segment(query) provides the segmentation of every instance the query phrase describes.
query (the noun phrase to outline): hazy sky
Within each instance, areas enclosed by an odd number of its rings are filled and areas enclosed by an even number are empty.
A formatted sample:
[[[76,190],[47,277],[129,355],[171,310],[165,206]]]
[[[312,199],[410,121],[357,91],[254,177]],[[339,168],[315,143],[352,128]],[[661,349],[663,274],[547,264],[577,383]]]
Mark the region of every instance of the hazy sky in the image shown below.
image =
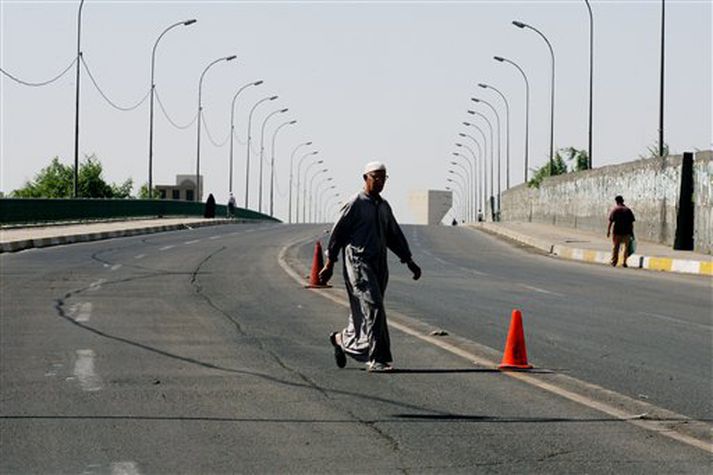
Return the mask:
[[[444,189],[453,146],[471,107],[492,117],[490,111],[468,99],[477,95],[497,106],[503,122],[502,184],[505,180],[505,110],[498,96],[477,87],[478,81],[493,84],[509,98],[511,114],[511,185],[523,181],[524,82],[515,68],[492,60],[493,54],[508,57],[522,66],[530,81],[530,165],[537,168],[548,160],[550,52],[536,33],[510,25],[515,18],[535,26],[551,40],[556,58],[555,147],[587,148],[588,66],[588,17],[585,1],[356,2],[122,1],[86,0],[83,10],[82,49],[87,64],[105,94],[122,108],[136,104],[149,90],[151,49],[160,32],[173,23],[195,17],[198,23],[173,29],[162,39],[157,52],[156,88],[171,118],[182,125],[196,115],[199,77],[208,62],[235,53],[239,59],[214,65],[206,75],[203,88],[204,117],[212,138],[219,144],[228,137],[231,99],[240,85],[262,78],[266,84],[245,90],[237,100],[234,187],[239,206],[244,206],[247,114],[260,98],[277,93],[281,99],[259,106],[253,119],[253,139],[258,142],[264,116],[277,108],[289,107],[291,112],[269,119],[266,138],[286,119],[299,121],[279,131],[276,153],[276,216],[286,219],[290,151],[301,142],[312,140],[337,188],[344,198],[360,188],[363,163],[376,159],[386,162],[390,177],[385,194],[403,223],[413,219],[407,205],[410,190]],[[595,20],[594,167],[635,160],[657,141],[661,2],[657,1],[596,1],[591,2]],[[73,163],[75,69],[46,87],[26,87],[0,75],[1,167],[0,189],[7,193],[19,187],[58,155],[63,163]],[[712,9],[710,1],[666,1],[666,83],[665,133],[672,152],[711,148]],[[0,67],[21,79],[35,83],[54,77],[74,59],[78,2],[0,1]],[[148,180],[148,100],[129,113],[109,107],[82,70],[80,152],[98,154],[109,182],[133,178],[136,188]],[[175,175],[196,173],[196,126],[176,130],[156,106],[153,184],[173,184]],[[227,201],[229,145],[214,146],[203,128],[200,172],[205,176],[205,191]],[[251,158],[251,208],[257,208],[258,160]],[[263,210],[267,210],[269,168],[265,167]]]

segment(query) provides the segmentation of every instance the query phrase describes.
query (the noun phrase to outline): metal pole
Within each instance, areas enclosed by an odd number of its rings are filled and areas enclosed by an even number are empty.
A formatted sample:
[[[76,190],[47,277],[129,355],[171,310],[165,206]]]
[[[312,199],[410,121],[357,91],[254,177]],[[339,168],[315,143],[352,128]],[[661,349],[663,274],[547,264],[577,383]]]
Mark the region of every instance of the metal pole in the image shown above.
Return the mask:
[[[78,11],[77,32],[76,80],[75,97],[75,125],[74,158],[73,196],[75,198],[79,198],[78,185],[79,151],[79,123],[80,101],[80,65],[82,56],[81,47],[81,17],[84,0],[81,0]]]
[[[327,169],[323,169],[317,171],[312,177],[309,182],[309,209],[308,207],[309,213],[309,222],[313,222],[312,210],[313,206],[314,194],[313,187],[314,183],[314,179],[319,175],[328,171]]]
[[[480,182],[476,178],[476,182],[478,190],[476,198],[476,206],[477,210],[482,210],[482,179],[483,181],[482,173],[478,173],[478,157],[480,157],[481,165],[484,160],[483,155],[483,150],[479,142],[472,136],[468,134],[463,133],[459,133],[459,136],[464,137],[468,137],[472,141],[473,141],[478,148],[478,155],[475,154],[473,150],[469,147],[467,147],[463,144],[459,145],[469,150],[472,155],[474,159],[475,167],[475,172],[480,175]],[[484,135],[481,130],[481,134]],[[458,146],[458,143],[455,144]]]
[[[199,80],[198,97],[197,131],[197,141],[196,164],[196,192],[195,201],[197,202],[201,200],[200,177],[200,145],[202,113],[202,85],[204,77],[208,70],[214,65],[223,60],[228,61],[235,59],[235,55],[224,57],[215,60],[206,66],[201,75]]]
[[[514,62],[506,58],[495,56],[494,58],[496,61],[509,63],[519,70],[524,80],[526,87],[526,99],[525,103],[526,107],[525,118],[525,142],[524,149],[525,147],[524,162],[524,183],[528,183],[528,173],[529,151],[529,97],[530,93],[529,82],[526,75],[520,66]]]
[[[305,158],[309,156],[315,155],[319,153],[318,151],[313,151],[307,153],[302,156],[298,163],[297,177],[296,198],[296,208],[295,206],[296,217],[295,222],[298,223],[300,222],[299,218],[300,202],[300,194],[301,172],[301,166]],[[304,211],[303,209],[302,218],[302,222],[304,222]],[[304,206],[304,195],[303,197],[303,208]],[[322,163],[324,161],[318,161],[318,163]]]
[[[246,182],[245,189],[245,208],[249,210],[249,177],[250,163],[251,141],[251,127],[252,117],[255,110],[261,103],[268,101],[274,100],[278,98],[278,96],[269,96],[271,97],[266,97],[256,102],[251,109],[249,113],[248,121],[247,136],[247,146],[246,169],[245,178]]]
[[[494,157],[493,152],[494,146],[493,133],[493,129],[492,125],[489,120],[485,115],[481,113],[476,111],[468,110],[468,114],[477,115],[484,119],[487,124],[488,124],[490,136],[490,195],[490,199],[494,198]],[[491,217],[494,213],[494,211],[491,204]]]
[[[259,191],[258,204],[258,211],[262,213],[262,197],[263,173],[264,151],[264,133],[266,125],[269,119],[273,116],[279,113],[284,113],[289,109],[280,109],[273,112],[267,115],[263,121],[261,129],[260,148],[260,155],[259,178],[259,182],[258,187]]]
[[[276,128],[272,136],[271,163],[270,191],[270,216],[274,218],[274,175],[275,153],[275,145],[276,137],[279,131],[284,127],[288,125],[294,125],[297,121],[295,120],[285,122]]]
[[[663,158],[665,145],[664,144],[664,80],[665,64],[664,60],[665,44],[665,0],[661,0],[661,40],[660,63],[660,74],[659,123],[659,156]]]
[[[487,198],[487,156],[488,152],[487,143],[487,139],[485,134],[481,128],[475,124],[467,122],[463,122],[464,125],[472,127],[476,129],[481,135],[483,139],[483,150],[481,154],[481,181],[482,199],[481,203],[482,205],[481,210],[485,209]]]
[[[497,131],[498,141],[498,158],[497,175],[498,179],[497,186],[497,212],[500,212],[501,184],[501,133],[500,120],[499,115],[494,107],[490,103],[486,101],[481,99],[477,99],[473,98],[474,102],[481,102],[490,108],[490,109],[494,114],[496,118]],[[491,174],[492,172],[492,163],[491,165]]]
[[[323,163],[323,160],[316,160],[308,165],[305,171],[304,178],[303,194],[302,213],[302,222],[305,223],[307,222],[306,208],[307,194],[307,186],[306,184],[309,171],[314,165]]]
[[[234,132],[235,126],[234,122],[235,108],[235,104],[238,96],[242,91],[248,87],[253,86],[258,86],[264,82],[261,80],[248,83],[240,87],[233,97],[231,104],[230,132],[229,163],[229,192],[233,192],[233,167],[234,159],[233,161],[234,141]]]
[[[187,26],[196,22],[195,18],[190,20],[175,23],[164,29],[155,42],[152,50],[151,61],[151,73],[150,96],[150,114],[149,137],[148,184],[148,198],[152,199],[153,184],[152,180],[153,150],[154,108],[155,80],[155,57],[158,44],[164,35],[170,30],[178,26],[184,25]]]
[[[510,121],[509,104],[506,98],[503,93],[493,86],[486,84],[481,84],[478,86],[485,88],[491,89],[497,93],[501,98],[505,104],[506,112],[506,189],[509,189],[510,185],[510,133],[509,135],[510,127]]]
[[[588,9],[589,21],[589,102],[588,125],[588,169],[592,169],[593,164],[592,149],[593,127],[593,82],[594,60],[593,56],[594,26],[593,14],[589,0],[584,0]]]
[[[304,143],[298,144],[292,151],[290,157],[289,188],[288,211],[288,223],[292,224],[292,200],[293,178],[293,172],[294,156],[298,149],[304,146],[308,146],[313,143],[310,141]]]

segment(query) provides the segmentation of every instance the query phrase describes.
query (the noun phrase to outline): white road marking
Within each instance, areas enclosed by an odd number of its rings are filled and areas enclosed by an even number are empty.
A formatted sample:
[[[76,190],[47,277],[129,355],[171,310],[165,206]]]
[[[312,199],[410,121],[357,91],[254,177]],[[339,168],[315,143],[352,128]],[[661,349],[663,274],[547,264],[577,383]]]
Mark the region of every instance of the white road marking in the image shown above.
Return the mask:
[[[709,437],[711,425],[655,406],[649,403],[644,403],[591,383],[564,375],[557,375],[559,379],[565,381],[559,385],[547,382],[534,373],[503,371],[502,374],[568,399],[582,405],[599,411],[636,426],[700,449],[713,454],[713,447],[710,443]],[[448,342],[424,333],[406,324],[394,320],[414,320],[399,312],[391,311],[390,325],[403,332],[470,361],[477,365],[488,368],[497,368],[498,362],[477,354]],[[278,255],[278,265],[302,287],[305,283],[305,279],[289,266],[285,257],[288,249],[306,241],[301,239],[289,243],[282,248]],[[705,427],[706,439],[677,430],[686,424],[675,426],[667,423],[666,419],[687,421],[690,426]],[[635,413],[622,408],[621,403],[626,407],[640,407],[645,404],[647,408],[662,415],[661,419],[642,417],[640,413]],[[349,303],[345,298],[327,290],[316,290],[315,293],[349,309]],[[473,341],[469,341],[471,346],[483,349],[482,354],[493,354],[495,350]],[[597,394],[598,398],[588,395],[591,393]]]
[[[101,390],[103,386],[101,378],[95,373],[94,364],[94,360],[95,354],[93,350],[89,349],[82,349],[80,350],[76,350],[76,357],[73,374],[79,381],[80,386],[84,391],[93,392]]]
[[[135,258],[136,259],[141,259],[145,257],[147,255],[143,254],[138,254],[140,255],[136,255]]]
[[[486,276],[489,274],[474,269],[454,264],[434,255],[431,252],[424,249],[420,249],[420,252],[429,256],[440,263],[452,269],[459,269],[466,272],[481,276]]]
[[[559,293],[547,290],[532,286],[520,283],[519,285],[524,288],[540,293],[541,293],[562,297],[564,297],[564,295]]]
[[[654,313],[644,312],[639,312],[639,314],[653,317],[658,319],[672,322],[680,324],[685,325],[696,327],[704,330],[711,331],[713,328],[711,325],[707,325],[694,322],[687,321],[673,317],[668,316]]]
[[[213,240],[217,239],[221,237],[221,235],[215,235],[210,237],[207,239]]]
[[[122,264],[114,264],[110,269],[111,271],[115,271],[122,267]]]
[[[102,285],[102,284],[106,282],[106,279],[99,279],[96,281],[92,282],[87,290],[90,291],[96,291],[100,289]]]
[[[69,307],[68,316],[74,320],[78,322],[86,322],[90,320],[92,309],[93,306],[91,302],[80,302]]]
[[[190,245],[196,243],[200,241],[200,239],[194,239],[196,240],[192,240],[184,242],[185,245]]]
[[[111,475],[140,475],[138,468],[136,463],[131,461],[127,461],[125,462],[118,462],[112,463],[111,468]]]
[[[171,249],[175,247],[175,245],[169,245],[159,248],[159,251],[165,251]]]

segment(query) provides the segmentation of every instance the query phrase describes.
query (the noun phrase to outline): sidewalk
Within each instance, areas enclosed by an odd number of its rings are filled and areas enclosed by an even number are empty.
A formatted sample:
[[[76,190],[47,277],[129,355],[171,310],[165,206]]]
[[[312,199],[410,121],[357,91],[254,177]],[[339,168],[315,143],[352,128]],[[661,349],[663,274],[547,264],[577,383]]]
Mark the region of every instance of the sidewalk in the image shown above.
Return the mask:
[[[201,218],[159,218],[153,219],[98,222],[73,224],[24,227],[0,229],[0,253],[13,252],[28,249],[122,237],[207,226],[235,223],[244,220],[230,220],[222,218],[209,219]]]
[[[469,225],[474,228],[497,234],[534,247],[553,255],[569,259],[609,265],[611,256],[611,240],[607,238],[605,229],[599,234],[581,230],[536,223],[512,222],[488,222]],[[637,241],[637,252],[629,257],[627,261],[629,267],[663,271],[705,275],[713,275],[713,256],[689,251],[676,251],[665,245],[644,241]]]

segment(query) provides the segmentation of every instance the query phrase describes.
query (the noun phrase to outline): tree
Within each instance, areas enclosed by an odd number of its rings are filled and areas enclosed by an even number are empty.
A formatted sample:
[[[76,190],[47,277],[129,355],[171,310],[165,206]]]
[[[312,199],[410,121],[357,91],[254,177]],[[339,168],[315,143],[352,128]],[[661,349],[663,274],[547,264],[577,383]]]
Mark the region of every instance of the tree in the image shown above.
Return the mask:
[[[27,182],[24,187],[13,191],[11,196],[21,198],[71,198],[73,194],[73,167],[61,163],[56,156],[48,167],[42,169],[31,182]],[[129,198],[133,185],[133,180],[129,178],[119,185],[115,184],[107,184],[102,177],[103,168],[97,157],[93,154],[84,158],[79,167],[78,178],[78,195],[85,198]]]
[[[534,187],[539,188],[542,181],[547,177],[567,173],[567,167],[561,155],[558,150],[555,154],[552,165],[552,170],[551,170],[549,160],[538,169],[530,169],[533,171],[533,175],[528,184],[529,187]]]
[[[573,171],[581,171],[589,169],[589,159],[587,151],[583,150],[579,150],[573,147],[568,147],[557,150],[558,155],[561,151],[565,156],[565,160],[568,162],[572,162],[570,170]]]
[[[639,159],[645,159],[658,158],[660,157],[659,152],[659,146],[658,142],[655,142],[649,145],[648,145],[645,153],[639,155]],[[664,142],[663,147],[663,155],[664,157],[668,156],[670,151],[668,144]]]
[[[144,183],[140,188],[138,195],[139,200],[140,199],[149,199],[149,192],[148,183]],[[158,188],[154,187],[152,195],[154,199],[159,197],[159,193]]]

